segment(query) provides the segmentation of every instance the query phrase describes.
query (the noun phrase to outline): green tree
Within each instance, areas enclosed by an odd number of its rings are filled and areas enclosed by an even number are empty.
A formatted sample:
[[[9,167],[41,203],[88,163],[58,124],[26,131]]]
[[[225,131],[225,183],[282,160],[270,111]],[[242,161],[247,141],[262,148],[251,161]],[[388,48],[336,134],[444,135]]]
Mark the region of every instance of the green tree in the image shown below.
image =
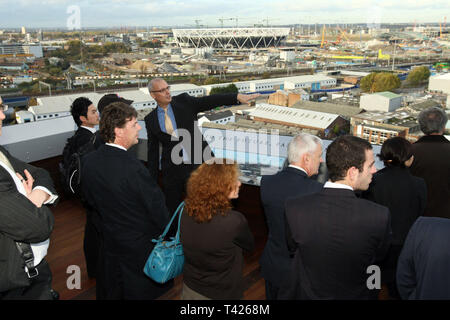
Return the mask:
[[[211,88],[210,95],[224,93],[238,93],[238,89],[237,88],[234,84],[230,84],[230,85],[223,87],[216,87],[212,89]]]
[[[415,67],[409,74],[406,80],[408,84],[413,85],[417,85],[427,80],[428,80],[429,76],[430,76],[430,72],[428,68],[424,66],[419,66],[421,67]]]
[[[220,83],[220,80],[219,79],[212,76],[211,76],[207,78],[206,78],[203,83],[205,85],[215,84]]]
[[[363,91],[372,93],[376,92],[391,91],[395,89],[400,87],[401,82],[397,75],[392,73],[384,72],[377,73],[372,73],[362,79],[360,86]]]

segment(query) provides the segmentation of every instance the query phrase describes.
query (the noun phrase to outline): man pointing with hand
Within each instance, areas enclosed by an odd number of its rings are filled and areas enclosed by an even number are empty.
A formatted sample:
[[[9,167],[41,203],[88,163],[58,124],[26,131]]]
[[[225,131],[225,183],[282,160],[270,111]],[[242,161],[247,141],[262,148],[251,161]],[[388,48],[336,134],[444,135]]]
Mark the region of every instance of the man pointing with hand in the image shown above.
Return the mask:
[[[169,86],[166,81],[160,78],[155,78],[150,81],[148,85],[149,94],[157,101],[157,107],[144,118],[148,137],[148,168],[152,177],[157,180],[159,164],[161,166],[163,187],[166,198],[166,205],[172,215],[182,199],[182,195],[185,190],[186,182],[193,170],[205,161],[213,157],[211,150],[204,140],[196,122],[198,113],[212,109],[216,107],[226,105],[247,104],[259,96],[259,94],[253,94],[249,95],[232,93],[233,94],[219,94],[202,97],[193,97],[185,93],[172,97]],[[160,143],[162,152],[160,156]]]

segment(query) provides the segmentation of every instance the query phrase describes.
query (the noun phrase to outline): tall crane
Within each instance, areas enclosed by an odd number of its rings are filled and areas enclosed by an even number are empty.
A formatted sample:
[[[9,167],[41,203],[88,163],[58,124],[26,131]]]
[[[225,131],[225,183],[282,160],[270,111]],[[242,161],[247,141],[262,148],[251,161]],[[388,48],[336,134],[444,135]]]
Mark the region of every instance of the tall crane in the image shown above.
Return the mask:
[[[223,29],[224,24],[223,23],[224,21],[233,20],[236,18],[220,18],[222,19],[217,19],[221,22],[221,26]]]
[[[266,19],[263,19],[262,22],[266,22],[266,27],[270,26],[269,25],[269,21],[278,20],[278,18],[270,18],[270,20],[267,16]]]
[[[326,28],[324,23],[322,33],[322,39],[321,43],[320,48],[323,48],[325,41],[325,32]]]
[[[197,29],[198,28],[202,26],[200,25],[199,22],[203,21],[198,19],[196,20],[195,21]]]
[[[337,27],[339,31],[340,31],[342,35],[346,40],[347,42],[351,42],[350,41],[345,32],[346,31],[343,31],[338,25]]]

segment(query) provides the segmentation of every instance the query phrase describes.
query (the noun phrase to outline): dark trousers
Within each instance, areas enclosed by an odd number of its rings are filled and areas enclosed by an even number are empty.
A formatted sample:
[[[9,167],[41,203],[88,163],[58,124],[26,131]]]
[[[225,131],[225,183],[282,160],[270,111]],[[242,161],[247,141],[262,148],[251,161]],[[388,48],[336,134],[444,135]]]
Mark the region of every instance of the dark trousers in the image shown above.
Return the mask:
[[[168,172],[163,172],[162,180],[165,198],[165,202],[171,217],[175,212],[181,202],[183,201],[186,190],[188,180],[192,171],[198,166],[194,165],[182,164],[171,168],[172,169],[167,171]],[[169,236],[174,236],[177,230],[177,221],[174,221],[168,233]]]
[[[385,259],[381,264],[380,268],[382,273],[381,277],[383,283],[385,283],[388,289],[390,298],[400,300],[401,298],[399,293],[397,289],[396,280],[396,276],[397,264],[403,245],[401,244],[393,244],[389,249]]]
[[[90,278],[96,278],[97,276],[98,261],[99,257],[100,243],[100,238],[97,213],[91,209],[86,207],[86,221],[84,237],[83,246],[85,257],[88,276]]]
[[[53,297],[51,293],[52,274],[48,264],[44,258],[37,267],[39,274],[35,277],[31,279],[29,286],[20,288],[13,289],[2,293],[0,293],[0,300],[53,300]]]
[[[101,287],[97,292],[97,300],[152,300],[157,298],[172,288],[174,281],[172,280],[164,284],[157,283],[145,275],[142,268],[135,265],[129,261],[103,252],[101,264],[104,267],[100,276],[101,280]]]
[[[280,288],[276,286],[275,286],[270,282],[266,280],[265,283],[266,300],[277,300],[279,299],[278,295],[279,295]]]

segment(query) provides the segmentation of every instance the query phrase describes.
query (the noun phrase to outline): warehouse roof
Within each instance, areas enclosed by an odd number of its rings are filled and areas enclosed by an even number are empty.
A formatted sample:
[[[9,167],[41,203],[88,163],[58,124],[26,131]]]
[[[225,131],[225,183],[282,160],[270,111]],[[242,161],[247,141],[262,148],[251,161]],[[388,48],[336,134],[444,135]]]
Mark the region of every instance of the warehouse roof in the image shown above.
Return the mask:
[[[328,128],[331,124],[339,116],[336,114],[326,113],[301,109],[291,108],[268,104],[259,104],[250,112],[250,116],[278,121],[286,123],[290,123],[298,125],[324,129]]]

